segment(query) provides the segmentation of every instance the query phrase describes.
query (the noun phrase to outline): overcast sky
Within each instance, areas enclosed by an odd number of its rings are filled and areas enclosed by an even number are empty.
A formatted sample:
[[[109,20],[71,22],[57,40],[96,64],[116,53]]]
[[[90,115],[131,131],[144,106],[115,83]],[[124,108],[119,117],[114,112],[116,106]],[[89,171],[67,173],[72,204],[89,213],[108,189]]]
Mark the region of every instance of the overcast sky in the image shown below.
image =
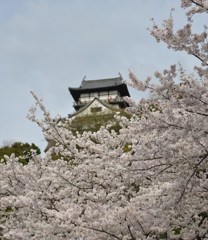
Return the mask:
[[[175,8],[174,16],[177,22],[177,26],[183,25],[185,18],[181,9],[179,0],[0,0],[0,86],[1,90],[0,101],[0,145],[7,141],[33,142],[43,149],[46,143],[40,129],[26,118],[29,108],[35,103],[29,91],[33,90],[38,96],[42,98],[47,108],[53,115],[59,114],[64,117],[73,112],[73,100],[68,91],[68,87],[78,87],[85,74],[88,80],[116,77],[120,71],[124,79],[128,81],[128,68],[137,74],[139,78],[144,78],[148,75],[152,75],[155,70],[161,70],[180,60],[187,69],[193,64],[193,59],[185,55],[168,50],[164,44],[157,44],[146,29],[152,25],[151,18],[160,23],[169,16],[171,7]],[[141,95],[130,88],[130,92],[135,99],[139,99]]]

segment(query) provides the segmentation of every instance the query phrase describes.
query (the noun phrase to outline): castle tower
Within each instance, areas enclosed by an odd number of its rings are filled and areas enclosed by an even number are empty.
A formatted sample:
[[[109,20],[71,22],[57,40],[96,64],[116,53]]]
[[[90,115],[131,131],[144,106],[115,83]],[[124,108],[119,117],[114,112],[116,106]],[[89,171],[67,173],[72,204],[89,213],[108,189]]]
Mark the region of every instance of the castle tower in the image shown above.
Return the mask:
[[[68,129],[76,134],[77,131],[81,133],[85,131],[95,131],[99,130],[101,126],[105,126],[109,123],[111,123],[114,130],[119,129],[119,126],[114,119],[114,115],[117,111],[124,116],[129,115],[122,110],[129,106],[127,102],[123,98],[130,95],[126,84],[119,73],[119,77],[106,79],[92,80],[87,80],[84,78],[79,88],[68,88],[74,100],[74,107],[76,111],[75,113],[69,115],[68,118],[61,118],[59,121],[59,127],[69,128]],[[47,138],[48,144],[45,150],[46,153],[51,147],[55,145],[55,141]]]

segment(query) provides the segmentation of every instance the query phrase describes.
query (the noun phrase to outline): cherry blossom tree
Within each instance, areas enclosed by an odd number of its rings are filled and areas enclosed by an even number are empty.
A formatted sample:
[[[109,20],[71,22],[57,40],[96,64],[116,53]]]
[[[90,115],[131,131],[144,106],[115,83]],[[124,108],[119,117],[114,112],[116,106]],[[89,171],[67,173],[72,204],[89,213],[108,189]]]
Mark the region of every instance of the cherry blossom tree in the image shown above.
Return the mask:
[[[130,240],[157,240],[161,239],[196,240],[208,239],[208,120],[208,69],[207,40],[206,27],[203,33],[199,34],[192,33],[191,24],[193,15],[208,12],[208,0],[181,0],[181,7],[187,10],[187,25],[174,33],[172,17],[164,22],[162,27],[154,25],[150,33],[159,41],[164,41],[169,47],[177,51],[185,51],[198,59],[201,65],[195,67],[195,74],[187,74],[181,65],[178,70],[173,66],[162,72],[155,72],[156,83],[149,77],[144,81],[139,80],[131,71],[130,76],[133,86],[140,91],[151,91],[151,98],[143,99],[136,105],[131,99],[127,99],[131,105],[132,118],[128,119],[118,114],[114,117],[120,122],[121,128],[119,132],[110,131],[108,127],[102,127],[98,132],[88,132],[73,134],[67,129],[65,124],[51,117],[40,100],[33,94],[37,105],[30,110],[29,118],[41,127],[46,138],[55,141],[56,145],[49,150],[44,157],[34,154],[27,165],[22,165],[14,155],[6,158],[6,164],[2,163],[0,167],[0,204],[1,224],[3,239],[47,239],[68,239],[105,240],[109,239]],[[40,120],[36,118],[36,111],[38,107],[42,110],[44,117]],[[55,162],[51,157],[54,153],[59,157]]]

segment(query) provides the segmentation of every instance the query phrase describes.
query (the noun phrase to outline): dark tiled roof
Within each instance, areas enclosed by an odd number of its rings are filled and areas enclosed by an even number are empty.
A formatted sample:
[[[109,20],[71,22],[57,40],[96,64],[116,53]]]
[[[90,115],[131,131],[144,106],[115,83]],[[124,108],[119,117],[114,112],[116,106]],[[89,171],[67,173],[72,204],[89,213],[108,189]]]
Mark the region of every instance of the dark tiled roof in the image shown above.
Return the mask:
[[[123,83],[123,79],[120,77],[115,78],[104,79],[96,80],[83,80],[81,85],[80,88],[83,89],[87,89],[102,88],[114,86],[119,85]]]
[[[92,92],[101,91],[118,90],[120,94],[120,96],[130,96],[126,83],[123,80],[121,76],[118,76],[120,77],[106,79],[94,80],[85,80],[84,78],[82,82],[80,86],[81,87],[75,88],[70,87],[68,88],[71,94],[75,101],[76,102],[77,102],[79,98],[81,93],[85,93]]]

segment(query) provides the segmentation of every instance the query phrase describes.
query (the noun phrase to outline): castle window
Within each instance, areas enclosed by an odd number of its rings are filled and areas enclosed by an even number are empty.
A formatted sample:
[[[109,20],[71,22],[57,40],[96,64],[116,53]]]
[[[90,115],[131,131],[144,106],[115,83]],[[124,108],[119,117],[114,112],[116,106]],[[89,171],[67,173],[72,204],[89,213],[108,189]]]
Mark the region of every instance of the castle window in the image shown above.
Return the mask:
[[[78,99],[82,102],[86,102],[90,100],[89,97],[89,93],[83,93],[80,95],[80,99]]]
[[[110,92],[109,90],[109,95],[113,95],[118,94],[118,91],[116,90],[111,90]]]
[[[108,92],[106,91],[103,91],[99,92],[99,98],[102,100],[106,100],[108,96]]]
[[[87,98],[88,97],[89,99],[89,93],[83,93],[79,96],[81,96],[81,98]]]
[[[91,92],[90,94],[90,98],[93,98],[98,97],[98,92]]]
[[[109,92],[109,96],[116,97],[118,95],[118,91],[114,90],[110,91]]]
[[[102,111],[102,107],[93,107],[92,109],[91,107],[91,112],[94,113],[101,112]]]
[[[101,96],[108,96],[108,92],[106,91],[102,91],[98,94]]]

